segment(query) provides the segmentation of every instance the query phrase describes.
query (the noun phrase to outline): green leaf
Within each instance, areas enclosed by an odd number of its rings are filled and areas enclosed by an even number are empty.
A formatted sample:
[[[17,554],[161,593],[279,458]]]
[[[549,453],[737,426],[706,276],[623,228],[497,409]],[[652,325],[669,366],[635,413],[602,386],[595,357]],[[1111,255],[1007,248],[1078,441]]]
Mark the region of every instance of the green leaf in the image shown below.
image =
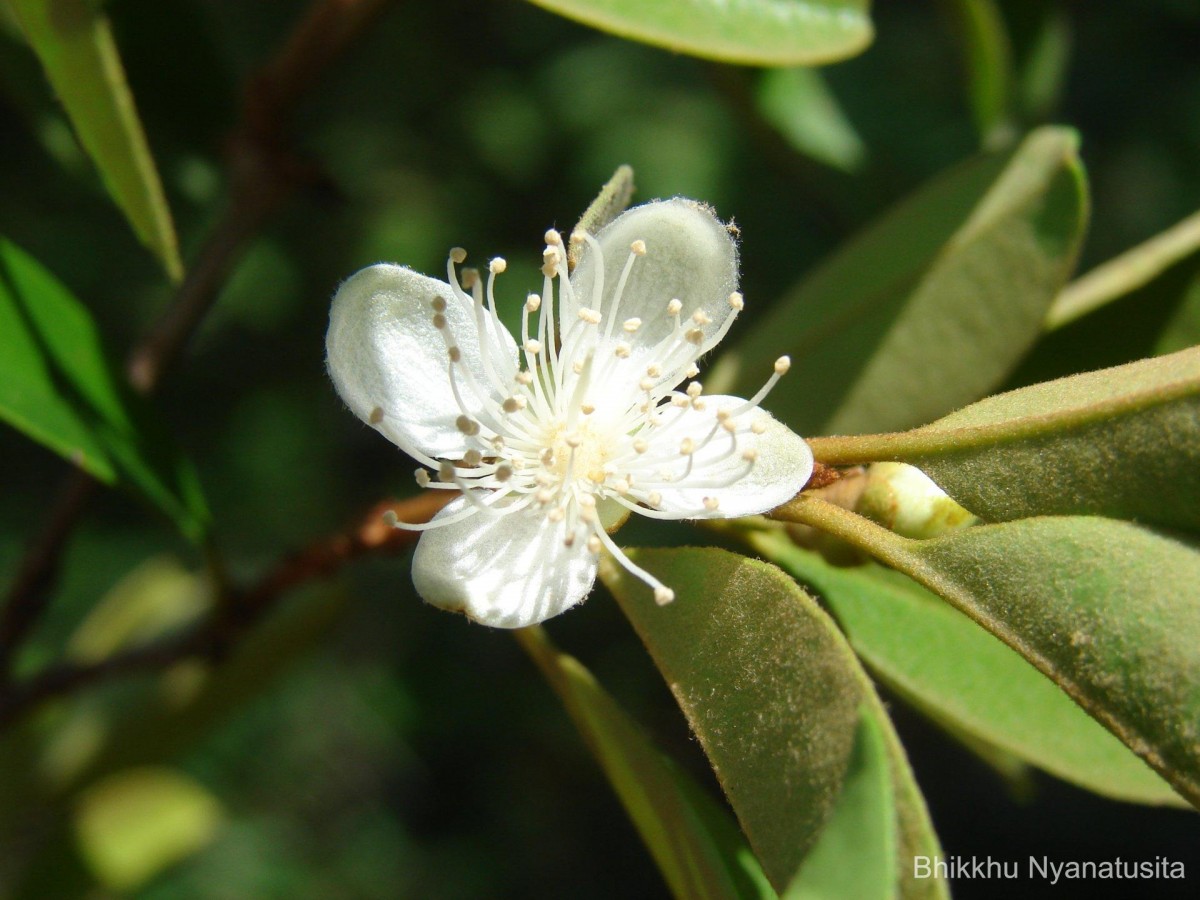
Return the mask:
[[[1158,235],[1111,260],[1098,266],[1063,289],[1047,312],[1046,328],[1053,331],[1148,284],[1169,269],[1200,251],[1200,212],[1197,212]]]
[[[1004,138],[1011,128],[1014,73],[1011,46],[1003,17],[993,0],[951,0],[946,6],[958,29],[964,57],[968,95],[976,128],[986,146]]]
[[[771,883],[779,889],[788,884],[834,808],[849,763],[863,691],[855,658],[831,620],[784,573],[773,567],[718,549],[633,550],[629,556],[672,587],[678,599],[664,607],[658,607],[643,582],[609,560],[601,569],[602,577],[643,640],[696,733]]]
[[[172,281],[181,280],[183,269],[169,208],[131,95],[107,17],[93,0],[7,0],[33,50],[37,54],[83,145],[97,167],[112,198],[125,215],[141,241],[158,257]]]
[[[723,365],[736,371],[734,394],[758,389],[766,362],[787,351],[794,362],[788,379],[802,388],[774,394],[771,412],[805,434],[893,429],[923,424],[981,396],[1001,382],[1037,338],[1045,312],[1074,263],[1086,216],[1086,190],[1073,131],[1047,127],[1031,134],[1016,150],[1000,157],[981,157],[949,171],[908,199],[810,275],[771,313],[758,319]]]
[[[958,502],[986,520],[1003,521],[1044,514],[1089,514],[1136,520],[1184,529],[1200,529],[1200,347],[1178,353],[1036,385],[985,399],[926,427],[898,434],[812,440],[815,458],[830,465],[892,458],[919,466]]]
[[[742,0],[736,4],[718,0],[659,0],[651,4],[641,0],[530,0],[538,6],[606,32],[683,53],[729,63],[781,66],[826,63],[853,56],[867,46],[873,36],[868,0]]]
[[[759,112],[784,138],[797,151],[823,163],[846,172],[853,172],[860,168],[866,159],[866,146],[841,108],[820,71],[810,68],[795,67],[768,69],[762,73],[757,84],[755,99]]]
[[[135,488],[170,515],[185,534],[199,540],[208,525],[208,514],[192,468],[182,459],[156,427],[144,402],[127,391],[106,359],[96,327],[86,309],[46,269],[10,242],[0,238],[0,418],[106,483],[124,482]]]
[[[1148,767],[1021,656],[903,574],[872,564],[853,567],[833,567],[817,554],[795,546],[782,530],[760,530],[747,534],[754,548],[818,590],[843,628],[856,652],[884,684],[948,729],[1000,749],[1092,792],[1122,800],[1154,804],[1179,804],[1179,796]]]
[[[541,628],[533,627],[515,633],[557,693],[600,764],[675,896],[693,898],[771,898],[775,895],[739,831],[726,813],[650,742],[641,729],[576,659],[557,650]]]
[[[177,770],[160,767],[144,767],[115,774],[88,788],[79,799],[74,822],[81,852],[98,880],[108,889],[125,893],[144,884],[161,871],[198,851],[213,839],[222,818],[221,805],[202,785]]]
[[[864,708],[842,792],[830,818],[819,839],[782,896],[787,900],[815,900],[850,897],[861,900],[894,898],[897,872],[896,811],[893,801],[893,787],[887,747],[881,726],[870,710]]]
[[[1200,643],[1200,553],[1195,546],[1135,524],[1096,517],[1042,517],[973,528],[925,541],[906,540],[830,503],[803,496],[776,513],[782,518],[823,529],[852,543],[907,574],[958,608],[1022,655],[1147,762],[1190,802],[1200,806],[1200,656],[1195,649]]]

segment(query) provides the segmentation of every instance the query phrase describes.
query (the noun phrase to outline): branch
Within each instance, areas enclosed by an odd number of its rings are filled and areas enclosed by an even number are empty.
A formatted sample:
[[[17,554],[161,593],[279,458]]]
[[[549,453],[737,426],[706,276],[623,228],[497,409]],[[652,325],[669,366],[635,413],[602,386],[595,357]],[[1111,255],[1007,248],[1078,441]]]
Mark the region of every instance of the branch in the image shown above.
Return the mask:
[[[306,91],[316,83],[320,74],[358,37],[389,0],[315,0],[274,57],[245,85],[240,121],[229,142],[230,195],[226,210],[207,239],[167,309],[129,356],[127,370],[132,386],[145,395],[155,390],[219,295],[220,289],[247,246],[273,214],[298,186],[314,182],[316,169],[295,157],[286,136],[286,122]],[[67,541],[97,484],[78,469],[68,475],[58,498],[26,552],[0,612],[0,681],[8,679],[14,655],[47,606]]]
[[[384,511],[393,510],[400,520],[415,523],[425,522],[458,494],[446,491],[428,491],[409,500],[376,503],[351,529],[316,541],[279,561],[247,590],[228,589],[227,596],[216,597],[211,614],[187,630],[125,650],[94,663],[60,663],[47,668],[31,678],[0,691],[0,729],[7,728],[41,703],[129,674],[161,671],[183,660],[196,657],[220,661],[236,641],[271,612],[281,598],[296,587],[331,576],[349,563],[366,555],[398,553],[414,545],[420,533],[392,528],[383,522]]]

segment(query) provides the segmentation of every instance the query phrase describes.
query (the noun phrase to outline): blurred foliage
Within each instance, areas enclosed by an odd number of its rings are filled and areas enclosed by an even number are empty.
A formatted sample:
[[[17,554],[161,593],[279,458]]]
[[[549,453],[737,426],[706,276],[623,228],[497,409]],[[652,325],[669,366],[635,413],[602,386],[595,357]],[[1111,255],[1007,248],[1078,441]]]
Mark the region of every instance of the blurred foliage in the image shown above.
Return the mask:
[[[341,528],[382,496],[413,493],[410,462],[344,412],[323,371],[322,343],[331,291],[361,265],[389,259],[435,274],[452,244],[507,257],[514,294],[533,284],[543,229],[569,226],[620,163],[634,167],[639,200],[680,194],[705,200],[741,227],[747,316],[733,329],[733,342],[832,251],[919,185],[975,152],[1052,121],[1077,129],[1093,207],[1078,272],[1110,259],[1194,213],[1199,195],[1200,11],[1182,0],[1093,7],[1065,2],[876,4],[873,45],[852,60],[807,74],[717,65],[607,36],[517,0],[396,3],[311,92],[292,123],[302,149],[326,177],[288,202],[241,259],[182,369],[153,402],[161,419],[195,465],[231,575],[248,578],[305,541]],[[81,896],[99,879],[142,897],[663,897],[666,886],[555,697],[513,641],[420,604],[401,558],[356,564],[330,591],[307,591],[286,606],[279,626],[258,631],[224,676],[177,666],[160,677],[126,680],[41,710],[0,743],[0,895]],[[36,60],[7,21],[0,37],[0,233],[49,268],[89,313],[114,359],[122,357],[167,304],[172,289],[109,199]],[[187,262],[220,212],[229,186],[224,160],[240,87],[278,44],[306,5],[225,0],[113,0],[105,6]],[[1032,805],[1014,809],[1002,780],[901,706],[892,709],[947,853],[1060,859],[1167,856],[1199,865],[1194,815],[1114,804],[1036,774]],[[139,605],[202,604],[176,577],[203,570],[203,559],[153,508],[122,492],[105,492],[90,508],[66,555],[62,583],[18,665],[25,672],[69,652],[110,653],[93,611],[104,599],[126,609],[106,626],[123,641],[181,618],[139,618]],[[1001,377],[1012,387],[1187,346],[1200,334],[1194,254],[1100,311],[1065,324]],[[712,775],[664,683],[611,598],[601,591],[583,608],[548,628],[695,781],[716,792]],[[0,569],[12,572],[67,466],[8,427],[0,432],[4,502],[0,507]],[[159,804],[175,797],[177,830],[139,859],[103,857],[95,804],[104,791],[145,791]],[[660,545],[697,540],[690,529],[631,526],[622,538]],[[879,750],[860,725],[858,766],[868,798]],[[817,372],[780,390],[835,397]],[[987,31],[997,10],[1008,30],[1004,51]],[[964,12],[974,13],[974,44],[964,45]],[[785,106],[814,109],[801,124]]]

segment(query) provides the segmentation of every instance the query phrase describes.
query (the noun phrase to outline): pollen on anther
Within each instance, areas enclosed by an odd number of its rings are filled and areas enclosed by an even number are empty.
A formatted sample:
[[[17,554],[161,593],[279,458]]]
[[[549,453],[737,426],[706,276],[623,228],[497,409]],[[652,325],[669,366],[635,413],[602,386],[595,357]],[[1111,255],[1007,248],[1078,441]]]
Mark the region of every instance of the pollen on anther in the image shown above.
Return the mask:
[[[693,454],[695,450],[695,442],[692,438],[688,437],[682,440],[680,446],[680,452],[682,455],[689,456]]]
[[[711,318],[701,309],[696,309],[692,315],[692,321],[698,326],[704,326],[711,323]]]
[[[502,405],[503,410],[507,413],[514,413],[526,407],[527,401],[524,397],[518,396],[514,396],[505,399]]]
[[[689,379],[697,377],[699,373],[699,368],[694,363],[686,369],[684,374],[685,378],[689,378]]]
[[[642,320],[636,316],[625,320],[622,327],[624,331],[631,334],[637,331],[642,326]]]
[[[652,364],[647,367],[646,374],[651,378],[657,378],[661,376],[662,372],[660,367],[656,364]]]
[[[662,502],[662,497],[661,493],[654,491],[647,496],[647,501],[650,507],[656,508],[660,506]]]
[[[729,306],[735,310],[740,311],[744,308],[744,296],[739,292],[734,291],[728,297]]]
[[[516,382],[524,386],[529,386],[533,381],[533,374],[527,370],[520,370],[515,377]]]
[[[547,517],[550,521],[555,523],[560,522],[565,518],[565,512],[562,507],[554,507],[547,513]]]
[[[370,424],[375,425],[382,421],[384,417],[384,410],[380,407],[376,406],[370,411],[368,419]]]
[[[570,448],[575,449],[579,447],[582,443],[582,439],[581,436],[575,433],[571,433],[565,437],[565,442]]]
[[[526,299],[525,307],[528,312],[537,312],[540,307],[542,301],[540,295],[531,292]]]
[[[784,374],[789,370],[791,363],[790,357],[785,355],[777,359],[774,365],[774,371],[780,375]]]
[[[507,269],[507,261],[502,257],[496,257],[489,262],[489,269],[492,274],[501,274]]]
[[[539,354],[541,350],[541,343],[533,338],[525,342],[524,347],[525,351],[530,355],[535,356]]]
[[[467,253],[465,249],[461,247],[455,247],[450,250],[449,255],[450,259],[456,264],[461,264],[467,257]]]
[[[640,439],[633,441],[633,448],[637,454],[644,454],[649,449],[649,445],[647,441]]]
[[[749,463],[752,463],[756,461],[758,457],[758,450],[754,448],[748,448],[741,455],[743,460]]]
[[[571,244],[578,245],[584,243],[586,240],[586,234],[581,230],[576,230],[571,233],[569,240]]]
[[[719,498],[710,496],[703,498],[703,505],[706,510],[710,512],[715,512],[719,507]]]
[[[640,390],[647,392],[651,392],[656,383],[654,379],[647,377],[640,380],[639,385]]]
[[[614,353],[616,357],[623,359],[629,358],[632,352],[632,348],[630,344],[626,342],[618,342],[614,350]]]
[[[639,239],[632,242],[630,246],[630,249],[633,254],[640,257],[645,255],[646,251],[646,245],[644,240]]]
[[[580,411],[583,415],[588,416],[595,412],[595,405],[588,403],[582,403],[580,406]]]
[[[589,324],[595,325],[600,323],[601,319],[601,315],[599,311],[584,307],[578,311],[578,317],[583,321]]]
[[[682,310],[682,302],[678,299],[672,299],[667,306],[667,314],[671,316],[678,316]]]
[[[431,482],[430,473],[425,469],[418,469],[414,474],[415,482],[422,488],[428,487]]]
[[[688,386],[686,390],[687,395],[693,399],[697,398],[702,394],[703,390],[701,383],[697,382],[691,382]]]
[[[587,543],[587,547],[588,551],[594,554],[598,554],[600,552],[602,545],[598,536],[594,534],[589,536]]]
[[[654,589],[654,598],[657,605],[662,606],[670,604],[675,598],[675,593],[669,588],[659,586]]]
[[[759,419],[752,423],[751,430],[755,435],[762,435],[767,429],[767,423],[763,420]]]
[[[704,334],[702,330],[698,328],[694,328],[687,331],[685,336],[687,341],[695,345],[700,345],[704,339]]]
[[[548,229],[545,233],[544,238],[545,242],[550,245],[561,245],[562,241],[560,233],[555,229]]]

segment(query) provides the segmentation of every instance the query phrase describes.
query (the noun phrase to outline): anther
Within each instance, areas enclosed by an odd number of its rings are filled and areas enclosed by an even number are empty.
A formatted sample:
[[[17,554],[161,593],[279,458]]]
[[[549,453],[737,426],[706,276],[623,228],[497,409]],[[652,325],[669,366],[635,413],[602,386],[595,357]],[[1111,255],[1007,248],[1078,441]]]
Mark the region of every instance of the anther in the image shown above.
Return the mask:
[[[614,491],[619,494],[626,494],[630,490],[631,486],[627,479],[622,478],[613,482],[611,486]]]
[[[742,459],[748,463],[752,463],[756,461],[758,457],[758,450],[754,448],[748,448],[741,455]]]
[[[565,436],[565,442],[571,449],[577,449],[582,443],[582,439],[576,432]]]
[[[689,379],[697,377],[699,373],[699,368],[694,363],[686,369],[684,374],[685,378],[689,378]]]
[[[526,398],[519,396],[514,396],[505,399],[502,405],[503,410],[507,413],[514,413],[526,407],[527,403]]]
[[[456,420],[456,427],[464,434],[468,436],[473,436],[479,433],[480,428],[479,424],[465,415],[459,415]]]
[[[435,296],[431,302],[431,306],[434,311],[438,313],[443,313],[446,308],[446,300],[440,296]]]
[[[525,309],[530,313],[537,312],[540,307],[542,301],[540,295],[532,293],[528,295],[525,305]]]
[[[378,424],[384,417],[384,410],[380,407],[376,406],[371,411],[368,418],[369,423],[373,425]]]
[[[693,381],[688,386],[686,390],[687,395],[691,398],[694,399],[698,397],[702,394],[703,390],[701,383]]]
[[[506,482],[512,477],[513,469],[509,464],[502,464],[496,468],[494,475],[496,481],[502,483]]]
[[[715,497],[705,497],[702,502],[705,509],[710,512],[715,512],[719,507],[719,498]]]
[[[744,307],[744,296],[739,292],[734,292],[730,293],[728,300],[729,305],[733,310],[741,311]]]
[[[461,247],[455,247],[450,250],[449,255],[451,261],[458,265],[464,262],[467,257],[467,253],[465,249]]]
[[[640,380],[639,385],[640,390],[647,392],[649,392],[654,388],[656,381],[651,378],[647,377]]]
[[[625,359],[630,357],[632,350],[631,345],[626,342],[618,342],[614,350],[614,353],[617,358]]]
[[[631,334],[637,331],[642,324],[642,319],[634,317],[624,321],[623,326],[622,325],[624,331]]]
[[[678,316],[682,309],[682,302],[677,299],[672,299],[667,306],[667,314],[670,316]]]
[[[482,453],[478,450],[473,448],[468,450],[464,453],[463,462],[467,467],[476,467],[482,462]]]
[[[637,454],[644,454],[649,448],[647,441],[640,439],[634,441],[633,448]]]
[[[777,359],[774,365],[774,371],[781,376],[789,370],[791,363],[790,357],[785,355]]]
[[[460,279],[462,287],[467,290],[471,289],[479,282],[479,273],[478,269],[472,268],[464,268],[461,273]]]
[[[455,473],[453,464],[447,461],[442,461],[439,463],[438,476],[439,480],[444,483],[450,483],[454,481]]]
[[[596,325],[600,323],[601,319],[601,315],[599,311],[591,309],[585,307],[580,309],[577,316],[583,321],[589,324]]]
[[[543,262],[552,266],[557,266],[561,259],[561,254],[560,250],[552,246],[547,246],[543,252]]]
[[[536,493],[535,498],[539,505],[545,506],[554,500],[555,493],[549,489],[543,488]]]
[[[445,329],[447,325],[447,321],[445,317],[442,313],[435,313],[432,318],[432,323],[437,330],[441,330]]]
[[[582,403],[580,406],[580,411],[583,415],[587,416],[593,414],[595,411],[595,405],[587,403]]]
[[[704,332],[698,328],[687,330],[685,337],[688,342],[698,346],[704,342]]]
[[[602,546],[600,539],[594,534],[589,536],[587,543],[587,548],[590,553],[595,554],[599,554]]]
[[[654,598],[657,605],[662,606],[670,604],[675,598],[675,594],[671,589],[661,586],[654,588]]]
[[[551,245],[560,246],[562,242],[561,234],[555,229],[549,229],[545,232],[544,239],[546,244]]]
[[[461,362],[461,351],[459,347],[455,346],[448,347],[448,354],[451,362],[456,363]]]
[[[767,425],[765,421],[760,419],[752,423],[751,430],[755,435],[762,435],[767,429]]]
[[[537,356],[540,352],[542,348],[540,342],[534,339],[530,339],[524,343],[524,348],[527,353],[533,356]]]
[[[418,469],[414,474],[415,481],[420,487],[425,488],[432,482],[428,471],[424,469]]]
[[[556,523],[561,522],[565,517],[565,510],[561,507],[554,507],[547,513],[547,517],[551,522]]]
[[[633,254],[640,257],[646,255],[646,245],[644,240],[639,239],[634,241],[630,244],[630,249]]]
[[[531,372],[527,370],[520,370],[515,377],[516,382],[524,386],[532,384],[533,380],[533,376]]]
[[[689,456],[693,454],[695,450],[695,443],[693,439],[689,437],[682,439],[680,446],[680,452],[682,455]]]
[[[399,520],[397,515],[394,510],[386,510],[382,515],[382,520],[386,526],[394,528],[396,527]]]
[[[648,505],[654,508],[658,508],[662,502],[662,497],[661,493],[654,491],[647,496]]]
[[[701,309],[696,309],[692,315],[692,321],[698,326],[704,326],[711,323],[711,318]]]
[[[581,230],[574,230],[570,236],[570,243],[574,245],[580,245],[586,241],[586,234]]]
[[[652,364],[647,367],[646,373],[651,378],[659,378],[662,373],[661,369],[657,364]]]
[[[489,262],[489,270],[493,275],[503,273],[507,267],[507,261],[502,257],[496,257]]]

